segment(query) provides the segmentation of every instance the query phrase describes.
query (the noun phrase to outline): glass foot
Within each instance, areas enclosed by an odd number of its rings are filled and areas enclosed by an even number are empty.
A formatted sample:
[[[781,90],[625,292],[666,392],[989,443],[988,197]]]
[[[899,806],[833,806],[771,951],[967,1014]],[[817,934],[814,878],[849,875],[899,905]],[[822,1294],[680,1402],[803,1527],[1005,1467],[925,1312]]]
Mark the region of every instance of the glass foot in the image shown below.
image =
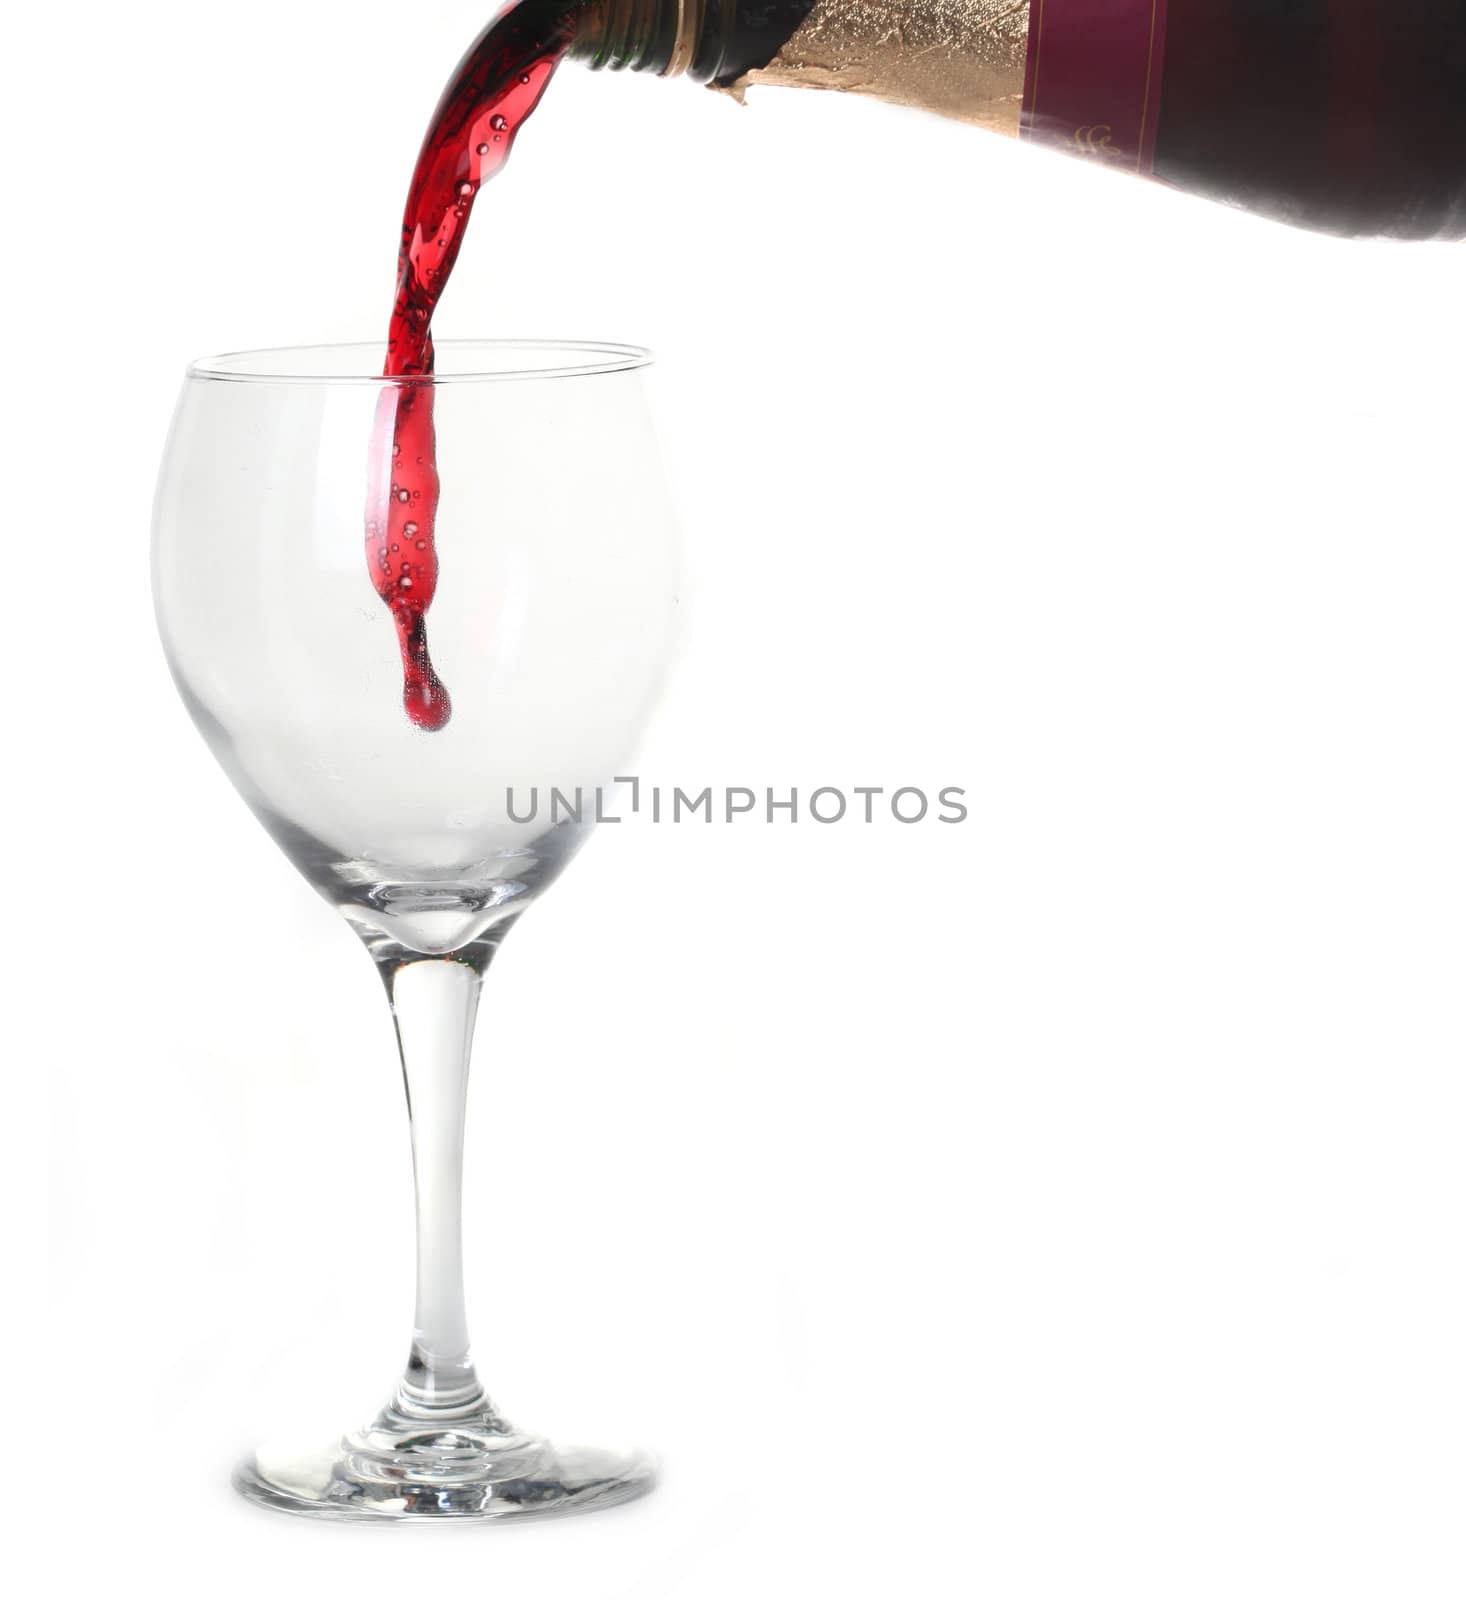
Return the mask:
[[[646,1453],[558,1447],[508,1429],[490,1412],[483,1421],[403,1428],[386,1424],[386,1417],[331,1447],[312,1452],[279,1452],[262,1448],[235,1468],[234,1487],[249,1500],[288,1513],[353,1521],[476,1520],[587,1511],[629,1500],[647,1492],[655,1482],[655,1459]]]

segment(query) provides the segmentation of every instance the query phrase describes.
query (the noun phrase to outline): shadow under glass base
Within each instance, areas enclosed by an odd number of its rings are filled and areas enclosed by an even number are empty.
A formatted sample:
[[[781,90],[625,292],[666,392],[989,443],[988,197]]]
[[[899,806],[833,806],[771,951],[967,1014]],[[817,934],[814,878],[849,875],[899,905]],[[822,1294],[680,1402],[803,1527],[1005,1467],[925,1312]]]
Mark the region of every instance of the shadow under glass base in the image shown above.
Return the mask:
[[[655,1459],[645,1453],[557,1447],[539,1439],[506,1430],[491,1412],[481,1425],[472,1421],[409,1431],[375,1425],[316,1452],[277,1452],[263,1448],[237,1466],[232,1483],[243,1496],[259,1504],[294,1514],[360,1522],[473,1521],[583,1512],[627,1501],[647,1492],[655,1482]]]

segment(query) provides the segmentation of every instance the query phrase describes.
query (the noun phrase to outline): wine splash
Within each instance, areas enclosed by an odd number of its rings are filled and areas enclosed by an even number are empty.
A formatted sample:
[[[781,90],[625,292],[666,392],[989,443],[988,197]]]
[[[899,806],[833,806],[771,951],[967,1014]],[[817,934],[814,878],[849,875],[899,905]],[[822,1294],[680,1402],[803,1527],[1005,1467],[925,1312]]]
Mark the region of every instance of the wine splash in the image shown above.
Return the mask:
[[[365,525],[367,561],[374,587],[394,618],[401,653],[405,712],[416,726],[430,733],[442,729],[451,717],[451,696],[432,665],[425,621],[437,587],[438,563],[435,534],[439,495],[434,412],[432,317],[453,270],[479,187],[504,166],[519,128],[532,113],[572,40],[580,0],[521,0],[484,29],[448,82],[428,129],[412,179],[403,216],[396,296],[391,318],[384,376],[404,380],[382,388],[370,450]]]

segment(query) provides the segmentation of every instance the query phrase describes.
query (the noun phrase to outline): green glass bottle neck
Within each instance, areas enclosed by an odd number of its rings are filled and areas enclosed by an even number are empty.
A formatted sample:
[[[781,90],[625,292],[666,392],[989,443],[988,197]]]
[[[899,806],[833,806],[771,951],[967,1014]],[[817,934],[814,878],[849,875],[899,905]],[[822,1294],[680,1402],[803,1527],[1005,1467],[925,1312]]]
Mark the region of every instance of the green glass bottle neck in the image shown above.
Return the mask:
[[[588,9],[569,54],[595,69],[626,70],[672,76],[687,75],[699,82],[725,83],[769,62],[812,9],[814,0],[596,0]]]

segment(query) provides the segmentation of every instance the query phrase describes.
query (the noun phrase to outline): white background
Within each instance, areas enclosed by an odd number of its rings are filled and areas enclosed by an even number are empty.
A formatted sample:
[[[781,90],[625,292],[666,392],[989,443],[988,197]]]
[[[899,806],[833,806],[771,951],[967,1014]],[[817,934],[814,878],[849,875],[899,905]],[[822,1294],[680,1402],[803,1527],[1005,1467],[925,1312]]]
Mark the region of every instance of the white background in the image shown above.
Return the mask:
[[[722,1597],[1456,1597],[1466,1581],[1466,1083],[1461,430],[1461,254],[1311,239],[938,122],[845,98],[758,90],[745,110],[690,86],[565,70],[478,217],[440,323],[444,333],[626,338],[657,348],[656,401],[692,564],[692,637],[641,772],[667,784],[966,786],[973,812],[964,826],[757,824],[608,831],[508,941],[484,1005],[469,1140],[470,1291],[482,1368],[512,1416],[567,1438],[644,1440],[665,1457],[665,1484],[644,1504],[562,1525],[391,1533],[273,1519],[229,1495],[230,1458],[279,1422],[353,1423],[382,1397],[404,1351],[410,1307],[410,1176],[389,1021],[369,962],[248,817],[185,719],[154,642],[145,561],[151,486],[184,359],[210,350],[380,333],[407,170],[441,81],[483,19],[476,0],[419,0],[405,40],[384,0],[27,7],[7,22],[10,215],[10,692],[10,1055],[50,1102],[54,1288],[16,1371],[39,1424],[10,1432],[6,1496],[26,1525],[5,1556],[29,1593],[278,1594]]]

